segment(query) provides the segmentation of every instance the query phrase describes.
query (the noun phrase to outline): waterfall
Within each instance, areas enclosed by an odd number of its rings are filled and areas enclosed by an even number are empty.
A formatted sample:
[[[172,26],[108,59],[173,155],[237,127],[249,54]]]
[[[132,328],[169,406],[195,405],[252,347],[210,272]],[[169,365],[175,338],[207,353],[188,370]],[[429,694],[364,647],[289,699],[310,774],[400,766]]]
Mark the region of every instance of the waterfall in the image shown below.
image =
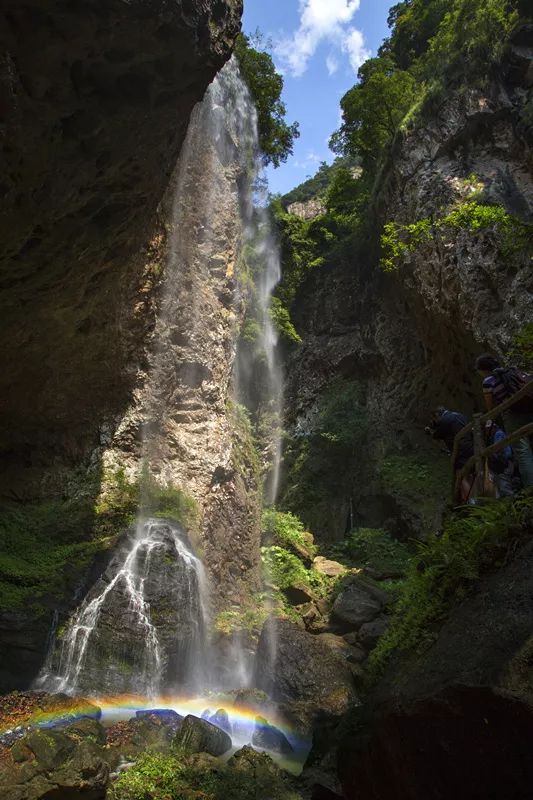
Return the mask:
[[[265,501],[274,502],[279,478],[282,381],[276,353],[277,338],[269,310],[272,291],[280,277],[280,261],[259,179],[261,163],[255,107],[234,59],[226,65],[194,111],[172,188],[173,197],[167,259],[148,377],[143,397],[142,458],[144,465],[157,480],[176,484],[179,472],[194,456],[196,473],[202,470],[201,452],[174,457],[182,426],[191,425],[198,450],[210,450],[201,416],[203,402],[218,406],[221,419],[225,420],[225,391],[204,400],[202,387],[206,371],[216,375],[216,337],[207,359],[201,335],[206,311],[205,286],[227,287],[222,303],[234,329],[231,341],[236,396],[268,431],[265,460],[272,464],[265,488]],[[193,694],[220,684],[220,676],[215,674],[209,640],[210,594],[202,561],[196,556],[185,531],[171,519],[139,518],[134,531],[124,540],[107,567],[55,638],[36,685],[43,689],[101,695],[127,693],[154,697],[168,693]],[[254,355],[237,357],[238,313],[249,302],[259,331]],[[235,687],[248,684],[250,675],[249,659],[237,640],[229,657]],[[228,222],[233,224],[242,255],[235,254],[235,275],[228,281],[227,271],[221,276],[220,254],[228,245]],[[239,274],[239,266],[248,252],[246,275]]]
[[[61,643],[43,669],[38,685],[49,690],[103,694],[129,693],[155,697],[163,691],[184,690],[193,693],[205,688],[208,682],[207,634],[208,630],[207,585],[202,563],[192,552],[185,533],[169,520],[149,519],[138,523],[134,534],[117,553],[102,576],[88,593],[68,623],[61,637]]]

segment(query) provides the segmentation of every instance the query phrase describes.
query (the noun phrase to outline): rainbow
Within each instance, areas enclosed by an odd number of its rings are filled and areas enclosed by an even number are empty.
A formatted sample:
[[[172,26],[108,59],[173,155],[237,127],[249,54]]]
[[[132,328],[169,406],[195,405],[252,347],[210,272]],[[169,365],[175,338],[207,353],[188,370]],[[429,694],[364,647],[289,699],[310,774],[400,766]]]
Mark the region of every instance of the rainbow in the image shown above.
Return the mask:
[[[250,742],[256,725],[257,716],[265,718],[285,735],[294,749],[293,765],[302,764],[309,750],[310,743],[281,717],[274,708],[263,711],[244,705],[233,705],[234,697],[223,693],[197,697],[175,696],[161,696],[156,698],[128,695],[80,698],[78,704],[74,696],[70,705],[59,705],[54,709],[37,709],[27,718],[0,730],[0,738],[20,729],[24,732],[29,729],[59,727],[87,717],[99,720],[104,726],[108,727],[119,721],[130,720],[138,711],[159,710],[172,710],[183,716],[192,715],[200,717],[208,708],[213,715],[218,709],[223,708],[227,711],[233,730],[234,745],[241,746]]]

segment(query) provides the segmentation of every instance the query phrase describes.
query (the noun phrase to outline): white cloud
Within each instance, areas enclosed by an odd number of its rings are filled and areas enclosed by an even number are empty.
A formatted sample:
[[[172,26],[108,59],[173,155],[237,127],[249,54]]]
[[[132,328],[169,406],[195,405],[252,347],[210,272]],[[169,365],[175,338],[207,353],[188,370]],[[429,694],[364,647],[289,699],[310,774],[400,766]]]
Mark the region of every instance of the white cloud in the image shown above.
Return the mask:
[[[339,66],[339,62],[334,55],[328,55],[326,59],[326,65],[328,70],[328,74],[331,76],[335,74],[338,70]]]
[[[321,159],[317,153],[312,150],[308,150],[305,156],[302,160],[296,159],[292,160],[292,166],[299,169],[303,169],[308,170],[312,168],[317,168],[321,161]]]
[[[292,36],[282,39],[274,49],[281,62],[281,66],[294,76],[298,77],[304,74],[321,41],[328,40],[349,57],[352,66],[355,70],[360,66],[361,58],[369,56],[364,47],[363,34],[354,27],[348,27],[360,6],[360,0],[300,0],[300,25]],[[338,67],[338,60],[331,54],[326,61],[330,75],[334,73]]]
[[[362,64],[371,56],[370,51],[365,48],[363,34],[358,30],[354,28],[351,28],[344,37],[342,47],[343,51],[347,53],[349,57],[350,63],[354,71],[357,72]]]

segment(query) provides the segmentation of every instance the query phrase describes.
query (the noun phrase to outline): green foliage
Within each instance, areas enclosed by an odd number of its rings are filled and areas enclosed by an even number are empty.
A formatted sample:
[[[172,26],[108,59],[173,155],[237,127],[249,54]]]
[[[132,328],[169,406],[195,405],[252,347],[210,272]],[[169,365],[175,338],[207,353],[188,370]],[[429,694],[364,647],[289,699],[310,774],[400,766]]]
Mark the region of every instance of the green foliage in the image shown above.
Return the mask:
[[[306,569],[301,560],[295,555],[284,548],[274,545],[275,546],[262,547],[261,550],[263,565],[267,579],[280,589],[284,589],[296,584],[302,584],[306,586],[311,586],[310,571]]]
[[[442,20],[434,37],[430,40],[427,52],[423,59],[421,73],[429,81],[439,80],[443,83],[453,81],[470,85],[485,81],[492,65],[500,62],[509,36],[519,17],[508,0],[454,0]]]
[[[533,323],[527,323],[518,331],[514,335],[511,349],[509,355],[519,366],[529,369],[533,369]]]
[[[253,641],[257,641],[264,623],[269,614],[269,609],[267,603],[267,595],[264,593],[257,593],[250,598],[249,602],[241,603],[238,609],[227,610],[219,613],[216,618],[214,624],[215,630],[226,635],[237,633],[244,632],[250,635]]]
[[[342,126],[332,137],[330,145],[336,153],[361,157],[363,166],[367,170],[373,173],[384,151],[391,145],[403,119],[416,99],[416,81],[408,71],[398,69],[392,59],[387,56],[383,56],[367,60],[358,72],[359,82],[345,94],[341,101],[342,117]]]
[[[292,154],[294,141],[299,135],[298,123],[287,124],[285,120],[286,108],[281,99],[283,88],[283,78],[276,70],[274,63],[270,54],[253,47],[249,37],[241,33],[237,40],[235,50],[243,77],[255,102],[257,111],[260,145],[265,164],[272,163],[276,168]]]
[[[518,4],[507,0],[405,0],[391,7],[389,16],[390,36],[383,44],[376,58],[369,59],[359,70],[359,82],[341,99],[342,125],[332,138],[332,148],[343,155],[360,156],[368,178],[373,179],[378,173],[378,164],[383,163],[396,136],[409,118],[410,123],[451,87],[459,89],[486,82],[492,67],[500,62],[511,32],[519,18]]]
[[[332,555],[341,559],[349,561],[350,565],[361,568],[369,568],[380,573],[401,573],[406,570],[411,558],[411,552],[405,544],[394,539],[382,529],[360,528],[351,533],[345,540],[331,548]]]
[[[419,544],[419,553],[412,561],[408,571],[408,577],[395,610],[391,625],[370,656],[370,666],[374,675],[379,675],[394,650],[424,649],[433,642],[439,623],[445,618],[453,604],[461,601],[473,590],[480,575],[504,561],[507,551],[514,541],[527,533],[533,511],[533,497],[527,495],[492,502],[463,509],[449,520],[441,537],[433,536],[426,544]]]
[[[284,306],[280,298],[274,295],[271,299],[270,314],[275,327],[279,335],[284,338],[295,343],[301,343],[301,338],[292,324],[288,309]]]
[[[324,198],[338,171],[341,170],[351,170],[360,166],[360,159],[349,157],[337,157],[330,166],[325,162],[321,162],[318,170],[315,175],[308,179],[280,198],[284,211],[292,204],[298,202],[302,203],[317,198]]]
[[[263,512],[262,519],[262,528],[264,537],[269,541],[281,547],[288,547],[295,546],[309,550],[310,554],[314,554],[316,548],[313,547],[310,534],[306,531],[304,526],[300,519],[291,513],[278,511],[273,509],[268,509]]]
[[[240,759],[233,757],[227,766],[212,759],[206,760],[201,757],[183,758],[176,754],[154,754],[143,754],[132,769],[124,771],[108,790],[109,800],[230,800],[291,800],[295,800],[280,773],[276,770],[268,756],[258,753],[253,756],[253,765],[241,764]]]
[[[510,259],[520,256],[530,248],[533,225],[525,223],[509,214],[503,207],[485,204],[472,199],[458,205],[449,213],[439,219],[431,220],[427,217],[409,225],[401,225],[394,222],[387,223],[384,227],[381,239],[382,257],[380,263],[382,269],[387,272],[395,271],[405,260],[409,254],[415,252],[439,234],[448,240],[456,230],[465,230],[475,235],[489,231],[494,234],[501,253],[505,257]]]
[[[414,252],[424,243],[430,240],[432,235],[432,224],[430,219],[423,219],[408,225],[399,225],[393,221],[385,224],[381,238],[382,257],[380,263],[381,268],[386,272],[394,272],[410,253]]]

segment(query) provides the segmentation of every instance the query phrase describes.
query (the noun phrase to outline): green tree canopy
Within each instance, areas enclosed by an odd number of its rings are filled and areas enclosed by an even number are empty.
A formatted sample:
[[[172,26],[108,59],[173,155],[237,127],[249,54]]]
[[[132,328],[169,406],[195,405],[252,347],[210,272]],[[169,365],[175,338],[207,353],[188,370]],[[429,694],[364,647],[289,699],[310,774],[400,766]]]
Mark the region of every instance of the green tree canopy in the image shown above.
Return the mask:
[[[270,163],[277,167],[292,154],[294,141],[299,135],[299,127],[297,122],[289,124],[285,121],[286,107],[281,98],[283,87],[283,78],[276,70],[272,58],[268,53],[253,47],[249,37],[240,33],[235,50],[243,76],[255,102],[258,116],[259,139],[265,165]]]
[[[391,56],[381,56],[367,61],[360,69],[358,75],[360,82],[350,89],[342,99],[341,104],[343,122],[340,129],[332,135],[330,145],[336,153],[361,157],[364,168],[372,170],[386,146],[391,143],[405,115],[415,100],[416,94],[416,83],[414,78],[409,72],[397,69]]]

